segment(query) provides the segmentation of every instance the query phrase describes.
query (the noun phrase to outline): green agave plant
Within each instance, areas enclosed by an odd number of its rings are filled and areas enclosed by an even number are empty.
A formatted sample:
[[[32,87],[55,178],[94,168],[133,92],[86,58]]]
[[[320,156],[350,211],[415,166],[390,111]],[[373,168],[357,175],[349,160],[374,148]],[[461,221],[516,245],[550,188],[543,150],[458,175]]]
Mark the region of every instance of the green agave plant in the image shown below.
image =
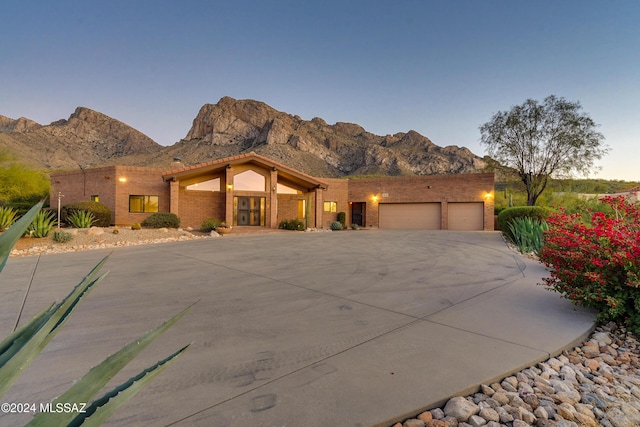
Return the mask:
[[[26,234],[32,237],[38,238],[42,238],[47,237],[53,228],[57,223],[52,212],[48,212],[38,211],[32,221],[29,225],[26,230]]]
[[[0,207],[0,231],[4,231],[8,228],[15,222],[16,218],[16,210],[12,208],[4,206],[5,207]]]
[[[543,220],[536,219],[529,217],[517,217],[507,224],[511,233],[513,243],[518,247],[519,252],[524,253],[528,253],[533,252],[538,254],[544,244],[544,231],[548,230],[548,224]]]
[[[105,256],[60,303],[51,305],[4,339],[0,344],[0,398],[8,391],[24,370],[37,356],[71,316],[75,307],[107,274],[98,275],[99,271],[109,258]],[[96,426],[102,423],[187,349],[187,345],[151,366],[99,398],[92,401],[83,412],[39,412],[27,426],[51,426],[55,425],[84,426]],[[58,404],[69,404],[91,401],[108,381],[154,340],[188,312],[190,306],[163,324],[132,342],[93,368],[64,393],[52,402],[53,408]],[[40,202],[0,236],[0,272],[4,268],[12,248],[39,213],[42,203]]]
[[[72,215],[67,218],[68,223],[76,228],[90,228],[96,220],[94,214],[88,211],[78,210],[80,211],[75,211]]]

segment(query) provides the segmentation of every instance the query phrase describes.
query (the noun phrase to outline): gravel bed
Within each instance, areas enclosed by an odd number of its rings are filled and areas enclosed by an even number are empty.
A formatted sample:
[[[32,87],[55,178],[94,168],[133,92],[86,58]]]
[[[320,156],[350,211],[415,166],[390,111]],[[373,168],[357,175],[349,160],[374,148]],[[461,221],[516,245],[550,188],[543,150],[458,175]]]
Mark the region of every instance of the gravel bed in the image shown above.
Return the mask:
[[[123,227],[111,227],[107,228],[93,227],[89,229],[61,229],[61,231],[71,234],[72,240],[62,243],[55,241],[53,231],[47,238],[21,238],[14,248],[11,253],[11,257],[70,252],[147,244],[164,243],[174,241],[207,238],[211,235],[182,229],[169,229],[165,228],[133,230]]]

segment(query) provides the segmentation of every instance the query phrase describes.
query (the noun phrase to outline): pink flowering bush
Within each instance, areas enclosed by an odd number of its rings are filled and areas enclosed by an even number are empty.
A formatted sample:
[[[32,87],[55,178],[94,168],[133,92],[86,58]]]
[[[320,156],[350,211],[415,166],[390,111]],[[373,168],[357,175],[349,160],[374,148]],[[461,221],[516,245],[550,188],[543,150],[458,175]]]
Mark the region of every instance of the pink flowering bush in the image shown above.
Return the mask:
[[[550,277],[544,279],[544,285],[551,290],[558,292],[578,305],[599,309],[598,320],[620,322],[633,331],[640,332],[640,205],[627,203],[624,198],[608,198],[602,201],[612,209],[610,213],[592,212],[590,219],[584,220],[581,214],[568,214],[563,211],[550,215],[547,221],[549,228],[545,236],[545,243],[540,253],[540,259],[550,270]]]

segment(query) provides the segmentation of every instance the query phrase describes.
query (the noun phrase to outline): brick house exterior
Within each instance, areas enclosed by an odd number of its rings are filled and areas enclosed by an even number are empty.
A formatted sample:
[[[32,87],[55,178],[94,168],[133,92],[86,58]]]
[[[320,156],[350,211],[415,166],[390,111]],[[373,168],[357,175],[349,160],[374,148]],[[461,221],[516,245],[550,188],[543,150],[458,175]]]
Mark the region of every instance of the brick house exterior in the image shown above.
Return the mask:
[[[490,173],[456,174],[446,175],[346,179],[313,177],[252,152],[188,167],[175,162],[169,170],[122,166],[110,166],[51,174],[51,200],[57,200],[58,194],[63,195],[62,204],[86,200],[98,200],[112,210],[112,223],[116,225],[128,225],[141,222],[153,212],[172,212],[179,216],[183,227],[199,228],[203,221],[215,217],[233,226],[253,226],[276,228],[282,220],[298,219],[310,227],[327,227],[338,218],[339,211],[346,213],[346,225],[356,223],[364,227],[405,228],[423,228],[420,224],[422,212],[430,211],[432,228],[493,230],[493,203],[494,175]],[[470,217],[469,228],[465,228]]]

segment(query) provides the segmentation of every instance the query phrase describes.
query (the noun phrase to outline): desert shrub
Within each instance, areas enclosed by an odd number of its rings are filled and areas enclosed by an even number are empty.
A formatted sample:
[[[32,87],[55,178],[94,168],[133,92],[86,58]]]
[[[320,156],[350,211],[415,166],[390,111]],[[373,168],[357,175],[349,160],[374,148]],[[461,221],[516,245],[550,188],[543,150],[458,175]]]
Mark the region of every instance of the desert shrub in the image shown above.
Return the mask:
[[[509,231],[513,237],[513,242],[518,248],[519,252],[524,253],[528,253],[533,252],[538,254],[542,247],[544,242],[543,233],[548,230],[548,226],[545,220],[536,219],[526,216],[528,217],[517,217],[508,223]]]
[[[38,238],[43,238],[48,236],[52,229],[56,226],[57,222],[53,212],[44,210],[39,212],[34,219],[28,227],[25,234],[31,237]]]
[[[599,311],[597,321],[611,321],[620,322],[636,333],[640,331],[640,205],[627,203],[623,198],[607,198],[603,201],[612,208],[612,214],[594,211],[589,222],[584,221],[581,214],[569,214],[563,211],[552,214],[548,217],[549,230],[545,235],[545,244],[540,253],[540,259],[550,270],[550,277],[544,279],[544,284],[551,290],[558,292],[578,305],[595,308]]]
[[[331,231],[332,230],[336,231],[338,230],[342,230],[343,228],[343,227],[342,223],[338,221],[335,221],[330,224]]]
[[[142,221],[141,226],[148,228],[178,228],[180,225],[180,220],[178,216],[174,213],[162,212],[154,213]]]
[[[200,231],[205,232],[210,232],[214,230],[222,224],[222,221],[216,218],[211,218],[206,220],[202,223],[200,227]]]
[[[73,235],[64,231],[55,231],[53,234],[53,239],[55,242],[62,243],[68,242],[72,240],[73,239]]]
[[[10,207],[2,206],[4,207],[0,207],[0,231],[4,231],[12,225],[16,221],[17,211]]]
[[[504,210],[508,208],[506,207],[501,207],[495,206],[494,209],[494,215],[498,215]]]
[[[79,210],[80,211],[74,211],[72,215],[67,218],[67,222],[72,226],[76,228],[90,228],[95,221],[95,216],[91,212]]]
[[[296,219],[292,219],[290,220],[284,220],[279,223],[279,228],[281,229],[292,230],[301,231],[305,230],[305,224],[302,222]]]
[[[343,229],[346,225],[346,213],[344,212],[338,212],[337,215],[337,221],[341,223],[343,227]]]
[[[550,212],[545,208],[537,206],[519,206],[503,209],[498,215],[498,224],[500,229],[512,242],[514,237],[511,233],[509,227],[509,223],[512,222],[515,218],[524,217],[529,217],[533,219],[545,220]]]
[[[359,230],[360,228],[360,226],[358,224],[354,223],[352,225],[351,223],[351,228],[354,230]]]
[[[133,223],[131,226],[131,230],[141,230],[141,224],[137,223]]]
[[[76,211],[84,211],[89,212],[94,215],[95,220],[92,225],[100,227],[109,227],[111,224],[111,210],[105,205],[99,202],[91,201],[82,201],[80,202],[74,203],[63,206],[61,213],[61,220],[66,223],[69,223],[69,219]]]

